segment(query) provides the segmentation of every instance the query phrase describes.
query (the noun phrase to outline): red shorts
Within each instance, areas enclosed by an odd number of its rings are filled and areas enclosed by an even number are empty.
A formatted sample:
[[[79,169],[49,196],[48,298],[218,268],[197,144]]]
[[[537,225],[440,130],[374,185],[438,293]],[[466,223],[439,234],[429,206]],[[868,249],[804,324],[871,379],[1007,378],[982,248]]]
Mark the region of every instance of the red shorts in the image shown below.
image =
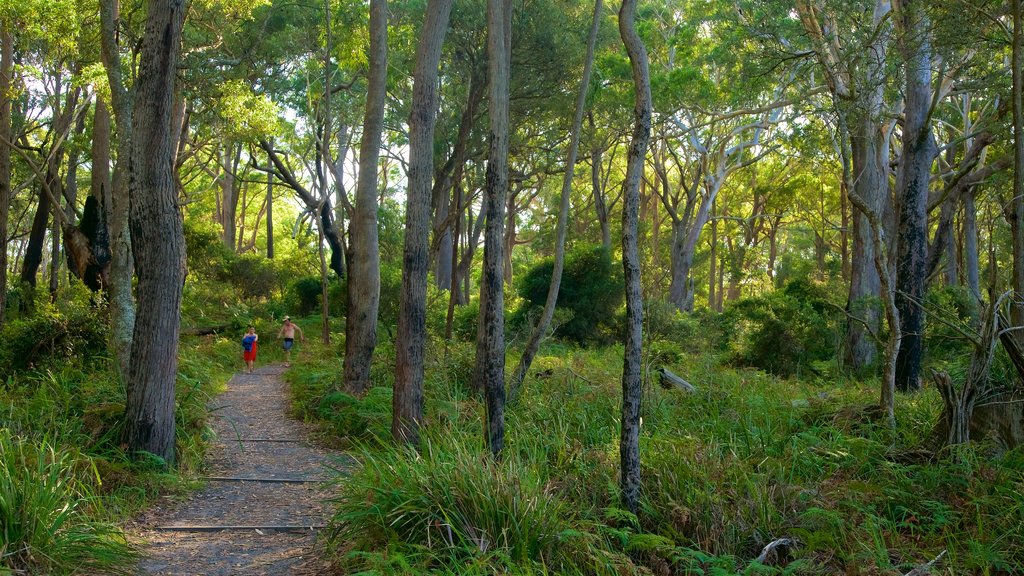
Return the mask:
[[[243,351],[243,359],[247,362],[256,360],[257,348],[257,343],[253,342],[251,351]]]

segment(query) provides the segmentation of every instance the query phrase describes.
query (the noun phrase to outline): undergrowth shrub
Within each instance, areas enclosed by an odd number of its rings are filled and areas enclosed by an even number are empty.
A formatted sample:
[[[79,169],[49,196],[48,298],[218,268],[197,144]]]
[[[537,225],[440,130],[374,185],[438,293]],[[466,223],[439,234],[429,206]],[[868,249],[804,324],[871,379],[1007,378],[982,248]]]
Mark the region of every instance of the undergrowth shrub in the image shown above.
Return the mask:
[[[137,555],[129,546],[121,532],[113,525],[92,520],[87,513],[87,509],[98,504],[89,485],[76,476],[77,456],[55,449],[46,441],[34,443],[11,436],[8,430],[0,429],[0,546],[0,570],[45,574],[97,573],[134,574],[133,561]]]
[[[60,363],[83,365],[106,356],[107,329],[105,325],[105,315],[85,304],[80,303],[59,309],[53,306],[38,307],[33,315],[7,322],[0,333],[0,378],[31,368],[40,369]]]
[[[437,570],[463,574],[475,572],[461,568],[467,564],[493,573],[509,565],[555,573],[612,574],[629,565],[628,559],[612,552],[590,524],[552,490],[554,486],[534,464],[511,457],[496,464],[480,450],[467,447],[479,444],[476,437],[451,437],[428,440],[420,454],[396,446],[362,452],[358,469],[338,483],[339,494],[335,501],[336,510],[328,529],[328,541],[360,551],[345,554],[343,560],[357,570],[379,563],[382,556],[400,553],[412,571]]]
[[[261,255],[250,254],[226,257],[219,269],[217,276],[220,281],[229,283],[235,288],[237,296],[244,298],[267,298],[273,295],[278,291],[280,284],[278,274],[273,261],[268,259]]]
[[[806,280],[793,280],[783,290],[740,300],[729,306],[725,313],[725,319],[732,359],[738,365],[756,367],[776,375],[786,377],[797,375],[802,371],[815,371],[815,363],[826,361],[835,355],[839,336],[838,309],[830,300],[824,288]]]
[[[295,280],[288,286],[288,297],[289,301],[294,307],[294,314],[298,316],[307,316],[319,309],[322,292],[322,286],[320,278],[313,276],[306,276]]]
[[[621,268],[614,266],[609,251],[600,246],[588,246],[571,250],[566,255],[564,268],[559,288],[557,307],[571,312],[571,317],[556,327],[555,335],[579,343],[608,343],[617,339],[619,328],[617,311],[622,305],[624,294]],[[517,289],[524,303],[510,320],[511,323],[525,323],[530,308],[543,307],[547,296],[554,265],[553,259],[546,259],[531,268],[520,282]]]

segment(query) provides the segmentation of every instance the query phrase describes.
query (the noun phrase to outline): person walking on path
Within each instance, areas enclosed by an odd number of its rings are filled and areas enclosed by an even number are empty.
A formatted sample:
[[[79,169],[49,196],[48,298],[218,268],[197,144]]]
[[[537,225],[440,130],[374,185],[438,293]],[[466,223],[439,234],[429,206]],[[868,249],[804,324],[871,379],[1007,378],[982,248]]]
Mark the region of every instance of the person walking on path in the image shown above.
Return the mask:
[[[278,334],[278,338],[283,338],[283,349],[286,355],[285,366],[290,368],[290,360],[291,352],[294,342],[296,331],[303,343],[305,340],[304,335],[300,327],[292,323],[289,316],[285,316],[283,320],[283,325]]]
[[[256,360],[258,336],[253,325],[249,325],[246,334],[242,339],[243,357],[246,364],[248,373],[252,374],[255,360]]]

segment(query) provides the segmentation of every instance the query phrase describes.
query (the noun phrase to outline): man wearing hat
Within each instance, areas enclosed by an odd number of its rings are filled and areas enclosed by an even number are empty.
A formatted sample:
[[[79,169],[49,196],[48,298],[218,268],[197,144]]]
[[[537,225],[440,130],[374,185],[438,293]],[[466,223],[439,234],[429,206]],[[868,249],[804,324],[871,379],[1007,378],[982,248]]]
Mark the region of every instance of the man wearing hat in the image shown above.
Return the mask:
[[[290,316],[286,315],[283,320],[283,325],[278,335],[278,338],[283,338],[283,348],[286,355],[285,366],[290,367],[290,358],[291,352],[294,342],[296,330],[303,343],[305,340],[304,335],[300,327],[290,321]]]

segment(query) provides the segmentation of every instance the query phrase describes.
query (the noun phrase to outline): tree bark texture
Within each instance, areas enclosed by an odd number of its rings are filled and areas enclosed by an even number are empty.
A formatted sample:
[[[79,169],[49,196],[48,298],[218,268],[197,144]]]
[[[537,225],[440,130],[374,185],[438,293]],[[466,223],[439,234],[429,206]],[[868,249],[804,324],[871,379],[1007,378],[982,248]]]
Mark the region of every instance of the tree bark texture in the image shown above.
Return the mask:
[[[638,233],[639,191],[650,136],[652,112],[652,99],[647,55],[646,50],[634,27],[635,0],[624,0],[619,12],[619,31],[631,64],[635,98],[634,113],[634,126],[623,187],[622,245],[626,295],[626,327],[622,389],[622,401],[620,443],[620,485],[623,503],[628,510],[635,514],[639,512],[639,497],[641,484],[639,443],[640,409],[642,390],[641,368],[642,340],[642,303]]]
[[[109,201],[105,203],[106,215],[109,231],[111,258],[108,279],[110,325],[110,345],[122,380],[128,381],[128,367],[136,314],[132,285],[134,270],[129,223],[129,186],[128,169],[131,150],[132,116],[133,105],[131,94],[123,83],[121,58],[117,44],[117,24],[119,17],[118,0],[100,0],[101,53],[111,92],[111,101],[115,122],[117,155],[114,165]]]
[[[5,323],[7,284],[7,247],[9,210],[11,202],[11,155],[12,129],[12,102],[10,96],[13,79],[14,40],[6,21],[0,20],[0,329]]]
[[[932,102],[931,75],[931,53],[929,23],[920,0],[904,0],[893,3],[899,7],[898,18],[902,30],[900,43],[905,63],[906,81],[902,155],[897,177],[898,217],[898,233],[896,296],[903,337],[897,359],[896,386],[901,392],[920,390],[920,374],[923,349],[924,312],[922,305],[927,271],[928,236],[928,222],[927,209],[931,166],[938,151],[932,135],[930,115]]]
[[[453,0],[430,0],[427,5],[416,56],[412,108],[409,121],[409,164],[402,280],[396,342],[396,366],[393,399],[392,434],[396,441],[417,445],[419,441],[419,428],[423,415],[423,389],[427,283],[429,260],[429,244],[434,132],[436,113],[438,67]],[[450,273],[451,267],[450,239],[448,261],[444,263]]]
[[[505,202],[508,193],[509,111],[509,89],[511,58],[511,28],[512,0],[488,0],[488,5],[489,143],[489,155],[486,170],[483,215],[485,219],[483,271],[482,275],[475,369],[473,380],[474,388],[484,392],[487,418],[485,434],[487,446],[496,458],[500,456],[504,441],[505,361],[503,271],[503,232]]]
[[[266,233],[267,237],[266,244],[266,255],[267,259],[274,259],[275,254],[274,239],[273,196],[274,178],[273,172],[267,171],[266,201]]]
[[[145,31],[142,41],[135,97],[130,164],[130,224],[138,278],[138,312],[132,344],[127,386],[126,419],[126,438],[131,452],[156,454],[168,464],[174,463],[175,447],[174,403],[181,299],[184,276],[185,252],[182,221],[173,171],[175,156],[172,121],[177,67],[186,2],[182,0],[151,0],[148,6]]]
[[[888,193],[888,137],[883,115],[885,80],[885,63],[889,40],[888,14],[891,10],[890,0],[876,0],[867,37],[871,40],[857,52],[863,56],[855,68],[840,51],[831,15],[820,15],[821,5],[804,0],[796,0],[796,6],[803,27],[811,40],[815,54],[821,65],[836,107],[841,135],[841,147],[844,157],[844,188],[848,199],[857,194],[860,203],[876,214],[882,214]],[[881,310],[873,303],[881,294],[881,285],[874,263],[874,247],[870,223],[863,213],[853,210],[849,220],[851,224],[849,272],[850,283],[847,310],[851,317],[847,326],[847,362],[854,370],[863,370],[875,364],[876,347],[872,334],[877,333],[881,320]],[[826,32],[821,23],[823,18],[830,29]]]
[[[1011,320],[1015,327],[1024,326],[1024,14],[1024,7],[1021,0],[1011,0],[1013,20],[1012,49],[1012,108],[1014,173],[1011,224],[1013,247],[1012,285],[1015,294],[1014,303],[1011,309]],[[1024,332],[1017,330],[1016,335],[1018,342],[1024,342]]]
[[[542,314],[523,351],[509,385],[509,396],[514,399],[540,347],[541,342],[549,329],[555,311],[565,259],[565,250],[572,185],[584,113],[585,109],[602,9],[602,0],[595,0],[594,12],[579,90],[577,95],[575,112],[566,156],[556,229],[555,253],[551,279]]]
[[[380,286],[380,261],[377,222],[377,203],[378,164],[383,126],[388,57],[387,0],[370,0],[370,16],[369,79],[360,153],[354,212],[350,228],[349,282],[347,295],[346,350],[344,362],[344,381],[346,389],[361,394],[370,386],[369,372],[376,341]]]

